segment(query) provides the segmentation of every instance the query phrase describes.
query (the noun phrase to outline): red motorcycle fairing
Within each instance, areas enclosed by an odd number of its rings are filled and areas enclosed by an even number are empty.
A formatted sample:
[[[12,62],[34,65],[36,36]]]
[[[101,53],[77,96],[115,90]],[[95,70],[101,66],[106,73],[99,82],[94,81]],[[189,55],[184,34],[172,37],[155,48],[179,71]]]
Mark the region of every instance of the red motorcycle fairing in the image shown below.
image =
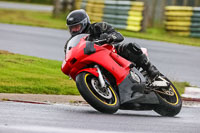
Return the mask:
[[[87,69],[83,69],[77,72],[77,75],[82,72],[88,72],[92,74],[97,77],[99,76],[99,73],[97,72],[97,68],[85,68]]]
[[[78,44],[67,52],[65,60],[63,62],[62,69],[61,67],[62,72],[71,77],[75,80],[77,74],[78,74],[83,71],[86,71],[91,73],[95,75],[96,76],[98,76],[97,71],[95,74],[95,69],[87,68],[86,67],[90,64],[97,64],[101,66],[111,73],[115,78],[116,80],[117,85],[118,85],[126,78],[129,73],[130,69],[129,67],[131,63],[125,59],[115,53],[113,46],[106,44],[99,46],[94,44],[94,48],[97,50],[94,53],[90,54],[89,55],[84,53],[84,48],[86,48],[86,42],[84,38],[82,38]]]

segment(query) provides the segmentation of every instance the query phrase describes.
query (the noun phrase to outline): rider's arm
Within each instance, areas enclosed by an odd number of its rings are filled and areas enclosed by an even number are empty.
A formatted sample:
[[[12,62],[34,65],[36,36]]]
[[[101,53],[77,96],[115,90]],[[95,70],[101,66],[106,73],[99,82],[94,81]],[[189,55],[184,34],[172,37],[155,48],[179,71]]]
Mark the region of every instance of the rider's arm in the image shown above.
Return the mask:
[[[96,38],[100,38],[100,35],[105,34],[107,34],[108,42],[108,43],[113,44],[121,42],[125,39],[124,38],[119,32],[115,31],[113,27],[109,24],[105,22],[100,22],[102,23],[95,23],[90,26],[90,34],[91,34]]]
[[[114,30],[114,29],[111,25],[107,24],[108,26],[107,32],[108,36],[109,39],[110,37],[110,42],[108,43],[114,44],[122,42],[124,39],[125,38],[121,35],[122,34],[118,32]]]
[[[114,44],[122,42],[124,39],[124,38],[120,33],[115,31],[116,32],[113,32],[109,34],[108,35],[108,39],[111,39],[109,40],[108,40],[110,44]]]

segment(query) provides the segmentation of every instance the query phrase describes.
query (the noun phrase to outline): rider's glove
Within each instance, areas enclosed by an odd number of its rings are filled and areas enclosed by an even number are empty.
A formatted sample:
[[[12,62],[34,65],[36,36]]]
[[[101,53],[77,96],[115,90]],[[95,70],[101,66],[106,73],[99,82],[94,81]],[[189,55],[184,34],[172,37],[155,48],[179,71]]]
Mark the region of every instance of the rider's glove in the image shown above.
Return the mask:
[[[108,44],[109,42],[109,44],[113,42],[113,40],[114,40],[112,35],[105,33],[104,33],[100,35],[100,40],[104,40],[105,39]]]
[[[114,40],[113,36],[109,34],[107,37],[107,43],[111,44]]]

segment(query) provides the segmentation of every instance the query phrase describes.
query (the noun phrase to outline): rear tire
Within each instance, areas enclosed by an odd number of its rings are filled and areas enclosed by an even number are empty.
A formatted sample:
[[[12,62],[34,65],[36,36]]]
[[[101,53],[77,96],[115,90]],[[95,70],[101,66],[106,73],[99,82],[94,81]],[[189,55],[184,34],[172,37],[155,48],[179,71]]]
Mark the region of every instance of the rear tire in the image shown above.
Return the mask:
[[[172,84],[170,80],[169,80],[165,77],[164,77],[166,80],[170,82],[170,87],[168,88],[169,92],[173,95],[171,96],[167,96],[164,94],[162,94],[155,92],[159,100],[160,104],[154,108],[154,111],[163,116],[168,116],[172,117],[178,114],[180,111],[182,107],[182,101],[180,96],[177,90],[173,84]]]
[[[102,90],[98,84],[98,78],[91,74],[87,72],[83,72],[79,74],[78,74],[76,78],[76,84],[79,91],[83,98],[94,108],[99,111],[103,113],[107,113],[111,114],[116,112],[119,109],[120,105],[118,94],[116,92],[111,86],[109,86]]]

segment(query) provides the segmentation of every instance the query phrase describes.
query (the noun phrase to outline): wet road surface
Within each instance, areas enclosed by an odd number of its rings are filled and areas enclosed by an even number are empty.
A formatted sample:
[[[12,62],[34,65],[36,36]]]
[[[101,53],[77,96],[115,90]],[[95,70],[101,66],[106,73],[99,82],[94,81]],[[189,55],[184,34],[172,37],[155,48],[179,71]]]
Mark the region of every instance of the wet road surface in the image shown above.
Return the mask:
[[[108,133],[137,132],[142,133],[146,132],[151,133],[167,133],[171,132],[176,133],[190,133],[198,133],[200,130],[200,114],[199,116],[200,108],[198,107],[183,107],[180,113],[175,117],[162,117],[153,111],[127,111],[121,110],[116,113],[112,115],[108,114],[103,114],[98,112],[89,106],[78,106],[66,104],[48,104],[50,105],[40,104],[19,103],[13,102],[0,102],[0,132],[13,133],[42,133],[46,132],[51,133],[57,132],[55,133],[83,133],[85,132],[90,133],[95,132]]]

